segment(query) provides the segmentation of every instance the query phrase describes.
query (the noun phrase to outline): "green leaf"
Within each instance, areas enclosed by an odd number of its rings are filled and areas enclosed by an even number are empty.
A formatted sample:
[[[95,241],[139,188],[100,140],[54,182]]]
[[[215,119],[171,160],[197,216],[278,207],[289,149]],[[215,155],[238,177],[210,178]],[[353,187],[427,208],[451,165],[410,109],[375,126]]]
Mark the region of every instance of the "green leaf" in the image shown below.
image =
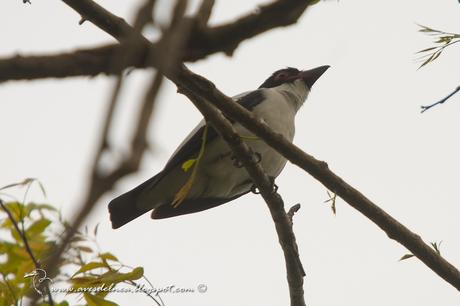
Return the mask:
[[[187,181],[179,190],[175,195],[174,199],[172,203],[172,206],[176,208],[179,204],[183,202],[189,193],[193,185],[195,177],[196,176],[192,174]]]
[[[107,267],[104,263],[100,262],[90,262],[82,266],[81,267],[78,271],[73,274],[71,278],[73,278],[75,275],[98,268],[107,268]]]
[[[105,285],[117,284],[118,283],[130,280],[136,280],[142,277],[144,272],[142,267],[138,267],[127,273],[116,272],[118,271],[111,270],[101,275],[96,277],[92,276],[87,276],[75,277],[70,280],[75,287],[77,288],[92,287],[104,284]]]
[[[80,250],[82,252],[88,253],[92,253],[93,251],[94,250],[89,247],[85,246],[77,246],[76,248]]]
[[[15,183],[9,184],[0,188],[0,191],[6,189],[19,186],[24,186],[34,183],[32,182],[37,182],[38,185],[44,196],[45,198],[46,196],[46,192],[42,184],[38,179],[34,178],[27,178],[23,180],[23,181]]]
[[[75,242],[73,243],[78,242],[87,241],[86,237],[82,236],[78,234],[76,234],[71,238],[71,242]]]
[[[126,273],[122,273],[114,271],[110,271],[101,275],[100,279],[99,280],[103,283],[109,284],[114,283],[118,283],[123,282],[129,280],[135,280],[140,279],[143,275],[144,271],[142,267],[136,267],[130,272]]]
[[[99,253],[99,258],[106,260],[119,261],[117,257],[112,254],[108,252],[100,254]]]
[[[259,140],[261,139],[256,136],[244,136],[240,135],[240,138],[244,140]]]
[[[12,215],[15,220],[15,221],[19,223],[27,214],[28,216],[28,210],[22,203],[16,202],[8,202],[3,205],[7,208],[7,209]],[[2,210],[0,210],[1,212],[5,212]]]
[[[417,53],[422,53],[436,49],[438,47],[432,47],[428,48],[421,50],[415,53],[419,54]]]
[[[0,191],[6,189],[19,186],[23,186],[27,184],[29,184],[32,179],[28,178],[24,179],[23,181],[19,182],[6,185],[2,187],[0,187]]]
[[[34,254],[37,253],[41,254],[46,251],[52,249],[50,248],[54,247],[54,243],[50,242],[36,241],[29,241],[29,245],[34,253]]]
[[[69,280],[72,284],[73,284],[74,288],[78,288],[91,287],[98,284],[99,282],[99,277],[91,276],[82,276],[78,277],[74,277]]]
[[[433,58],[432,57],[431,62],[435,60],[441,55],[442,51],[437,51],[439,52],[435,52]]]
[[[90,293],[84,293],[84,297],[88,305],[89,306],[118,306],[117,304],[111,301],[106,300],[98,296],[89,294]]]
[[[419,69],[423,67],[432,61],[434,56],[434,52],[433,54],[430,54],[432,55],[428,57],[419,67]]]
[[[37,184],[38,184],[41,191],[44,197],[47,198],[46,190],[45,189],[42,183],[37,178],[36,180]]]
[[[328,200],[324,201],[324,203],[331,203],[331,209],[334,215],[336,215],[337,211],[336,208],[336,204],[337,194],[333,192],[329,192],[327,189],[326,191],[329,198]]]
[[[54,206],[47,204],[42,204],[30,203],[26,206],[30,207],[30,210],[38,209],[39,210],[58,211],[57,210]]]
[[[43,218],[34,222],[26,231],[26,236],[31,239],[32,239],[38,235],[42,234],[47,227],[51,224],[51,221],[45,218]]]
[[[412,254],[406,254],[400,258],[399,261],[401,261],[414,257],[414,255]]]
[[[181,204],[187,196],[193,185],[199,164],[204,154],[205,150],[208,131],[208,125],[206,124],[203,131],[201,144],[197,159],[196,160],[196,164],[193,169],[192,173],[185,184],[177,191],[171,204],[174,208]],[[191,160],[185,162],[182,166],[184,171],[188,170],[195,161],[192,163]],[[184,165],[186,166],[184,170]]]
[[[186,172],[194,165],[197,160],[195,159],[190,159],[186,161],[182,164],[182,168],[184,172]]]
[[[136,280],[142,278],[144,274],[144,269],[141,267],[135,267],[132,272],[128,273],[130,276],[129,280]]]
[[[94,236],[97,236],[98,228],[100,223],[97,223],[95,227],[93,232]]]

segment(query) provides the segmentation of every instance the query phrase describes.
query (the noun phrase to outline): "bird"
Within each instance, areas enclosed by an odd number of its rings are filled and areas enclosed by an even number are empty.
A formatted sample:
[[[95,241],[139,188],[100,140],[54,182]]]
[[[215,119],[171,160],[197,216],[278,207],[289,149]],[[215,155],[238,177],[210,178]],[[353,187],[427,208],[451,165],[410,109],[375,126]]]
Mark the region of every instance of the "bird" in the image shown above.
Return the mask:
[[[203,119],[190,133],[180,145],[160,172],[131,190],[111,200],[108,206],[112,228],[116,229],[152,210],[151,219],[161,219],[194,213],[216,207],[239,198],[253,190],[253,183],[247,172],[235,158],[230,148],[214,128]],[[252,113],[276,132],[281,134],[292,143],[295,130],[295,115],[306,100],[314,84],[330,66],[326,65],[307,70],[301,70],[290,67],[280,69],[271,74],[257,89],[234,96],[231,98]],[[235,130],[251,149],[267,175],[274,180],[281,173],[287,161],[284,157],[237,122],[229,119]]]

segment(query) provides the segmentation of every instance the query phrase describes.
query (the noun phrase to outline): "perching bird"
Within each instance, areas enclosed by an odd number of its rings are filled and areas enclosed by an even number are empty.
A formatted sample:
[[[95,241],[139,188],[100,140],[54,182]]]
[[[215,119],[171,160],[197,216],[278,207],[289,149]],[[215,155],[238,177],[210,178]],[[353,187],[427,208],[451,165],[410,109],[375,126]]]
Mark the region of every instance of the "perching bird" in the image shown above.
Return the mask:
[[[165,218],[202,211],[231,201],[249,192],[253,184],[245,169],[240,167],[229,147],[212,126],[207,125],[203,119],[176,150],[162,171],[138,186],[112,200],[108,205],[113,229],[120,227],[147,212],[153,209],[151,217],[155,219]],[[261,119],[271,128],[289,140],[293,140],[295,128],[294,123],[296,113],[305,101],[313,85],[330,66],[322,66],[309,70],[303,71],[293,68],[282,69],[275,72],[256,90],[237,95],[233,99]],[[286,164],[286,159],[238,123],[233,122],[234,128],[259,159],[262,167],[268,176],[274,178],[278,176]]]

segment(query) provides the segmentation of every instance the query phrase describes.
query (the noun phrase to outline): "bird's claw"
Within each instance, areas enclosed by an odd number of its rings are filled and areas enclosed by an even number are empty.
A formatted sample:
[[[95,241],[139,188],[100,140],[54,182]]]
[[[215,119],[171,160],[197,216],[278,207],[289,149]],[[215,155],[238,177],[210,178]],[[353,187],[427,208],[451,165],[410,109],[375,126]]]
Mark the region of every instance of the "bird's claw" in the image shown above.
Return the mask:
[[[237,158],[235,155],[232,155],[231,158],[232,161],[233,159],[233,166],[237,168],[241,168],[243,167],[243,163],[239,160]]]
[[[233,166],[235,166],[237,168],[241,168],[244,166],[242,162],[240,160],[239,161],[235,155],[232,155],[231,158],[232,161],[233,159]],[[256,164],[260,163],[262,159],[262,155],[258,152],[254,152],[254,153],[252,156],[253,162]]]
[[[278,186],[275,182],[275,177],[271,176],[269,177],[272,185],[272,193],[276,193],[278,190]]]
[[[252,157],[255,164],[256,164],[260,163],[262,159],[262,155],[258,152],[255,152]]]
[[[254,183],[251,187],[250,191],[255,194],[260,194],[260,192],[256,186],[255,185]]]
[[[277,193],[278,189],[278,186],[279,185],[275,184],[275,179],[274,177],[270,177],[270,180],[272,184],[272,193]],[[251,192],[255,194],[260,194],[260,192],[258,188],[253,184],[250,189]]]

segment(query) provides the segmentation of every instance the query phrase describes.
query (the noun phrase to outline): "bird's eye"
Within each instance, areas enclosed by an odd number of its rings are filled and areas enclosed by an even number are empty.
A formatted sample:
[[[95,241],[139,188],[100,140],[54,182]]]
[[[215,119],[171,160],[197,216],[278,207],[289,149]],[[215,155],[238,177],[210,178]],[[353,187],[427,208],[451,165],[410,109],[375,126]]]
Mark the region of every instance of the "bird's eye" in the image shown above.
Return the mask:
[[[277,75],[277,78],[278,80],[287,78],[287,74],[284,72],[280,73]]]

